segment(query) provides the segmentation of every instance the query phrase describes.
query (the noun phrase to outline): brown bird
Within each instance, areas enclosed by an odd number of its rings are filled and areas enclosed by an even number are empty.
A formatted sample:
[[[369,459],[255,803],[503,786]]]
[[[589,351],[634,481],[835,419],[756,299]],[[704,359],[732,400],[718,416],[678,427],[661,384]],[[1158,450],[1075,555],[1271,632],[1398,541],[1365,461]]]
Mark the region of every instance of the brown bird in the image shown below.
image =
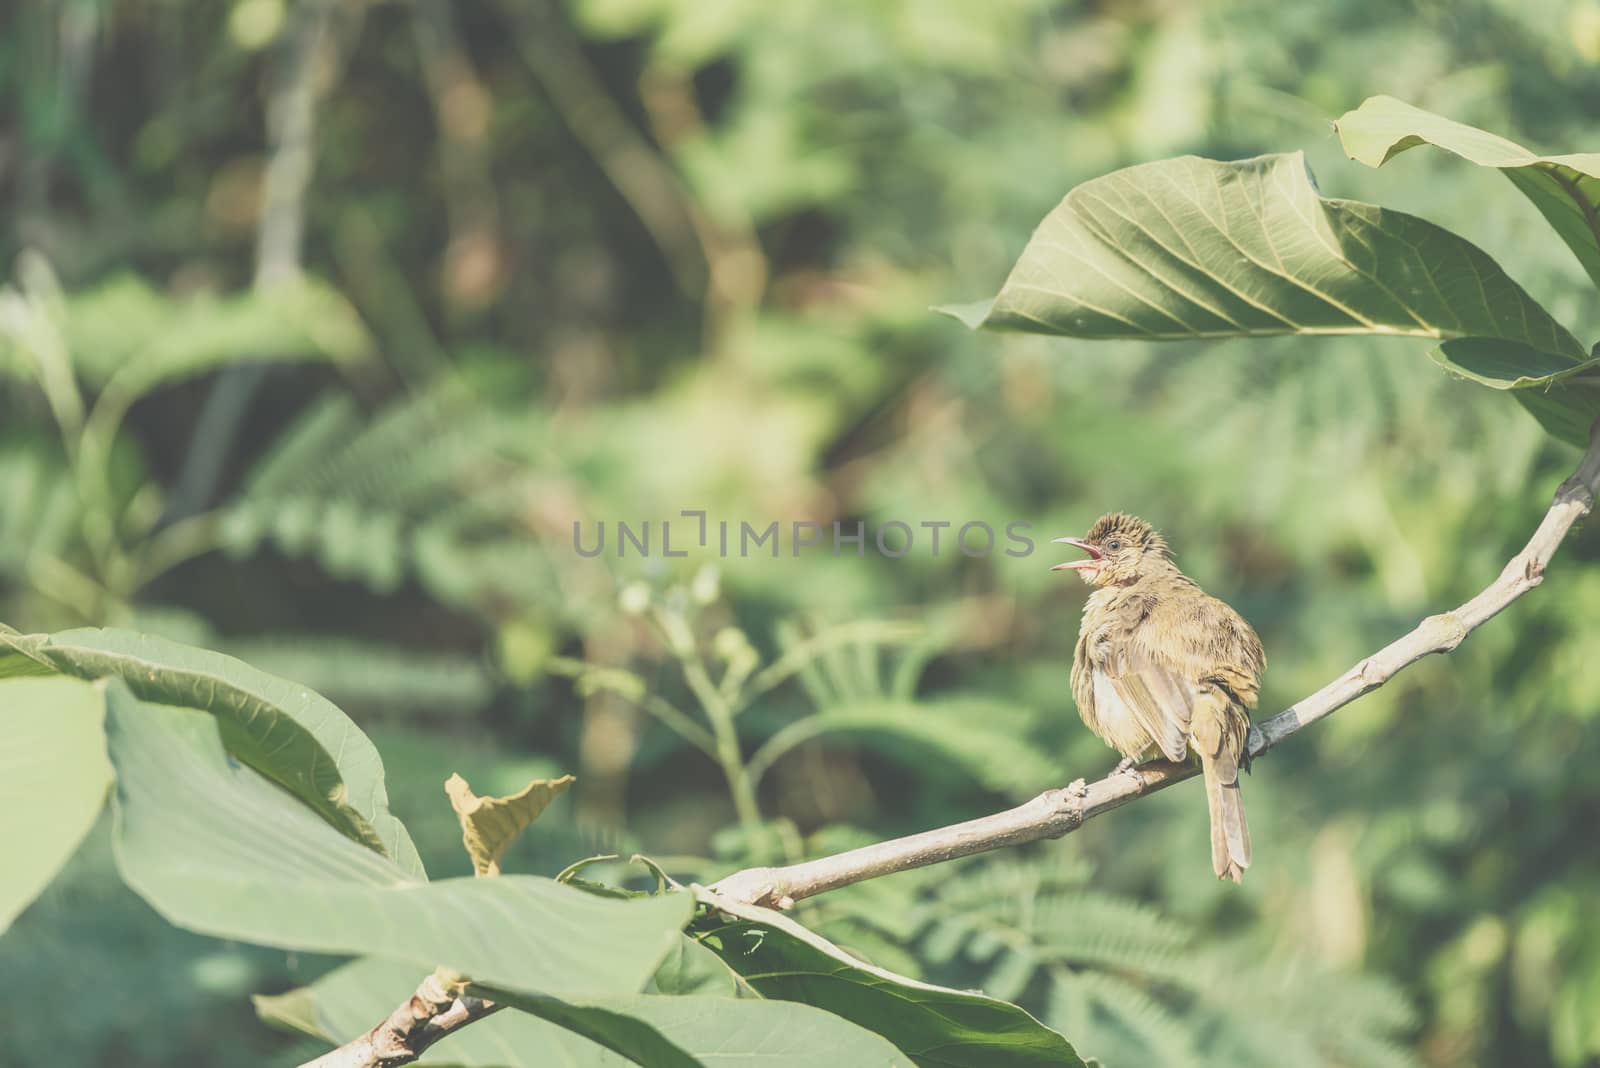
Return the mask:
[[[1055,539],[1087,551],[1090,558],[1057,565],[1051,570],[1074,570],[1095,589],[1085,604],[1070,680],[1081,718],[1096,735],[1124,755],[1124,769],[1149,754],[1180,763],[1190,752],[1200,760],[1209,808],[1213,865],[1218,877],[1238,882],[1251,861],[1251,847],[1237,781],[1241,765],[1248,767],[1249,710],[1256,706],[1266,656],[1255,632],[1230,606],[1206,594],[1176,567],[1164,538],[1145,521],[1125,514],[1107,514],[1096,521],[1085,538]]]

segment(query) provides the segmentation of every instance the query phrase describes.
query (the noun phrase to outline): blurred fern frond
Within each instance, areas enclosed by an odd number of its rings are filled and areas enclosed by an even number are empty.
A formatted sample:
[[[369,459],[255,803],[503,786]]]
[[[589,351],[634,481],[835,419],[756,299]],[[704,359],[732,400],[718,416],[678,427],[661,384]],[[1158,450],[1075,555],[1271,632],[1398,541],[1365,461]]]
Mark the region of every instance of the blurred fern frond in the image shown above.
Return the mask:
[[[442,602],[472,609],[495,603],[528,603],[548,594],[555,582],[551,563],[536,543],[537,530],[548,521],[550,477],[539,472],[539,430],[526,415],[501,413],[457,386],[432,390],[396,402],[369,418],[346,396],[322,399],[282,435],[248,478],[240,495],[226,508],[222,525],[224,545],[241,556],[268,542],[288,556],[313,558],[332,575],[359,581],[380,592],[392,592],[411,577]]]
[[[1254,944],[1218,942],[1138,901],[1092,889],[1033,866],[1040,862],[1007,859],[949,880],[918,904],[926,920],[920,944],[923,957],[951,968],[974,971],[986,993],[1012,998],[1043,985],[1045,1011],[1053,1023],[1068,1030],[1107,1065],[1230,1063],[1263,1066],[1344,1064],[1366,1068],[1397,1068],[1417,1064],[1396,1039],[1416,1025],[1413,1011],[1393,985],[1371,975],[1334,973],[1278,956]]]
[[[778,629],[784,652],[769,668],[755,674],[750,695],[763,693],[782,679],[793,676],[812,704],[812,712],[783,726],[765,740],[749,760],[749,773],[758,782],[779,759],[799,745],[824,737],[871,749],[894,760],[931,754],[966,772],[983,787],[1008,796],[1026,796],[1059,780],[1063,769],[1026,739],[1035,717],[1030,709],[1011,703],[955,694],[932,701],[915,697],[921,673],[941,648],[940,634],[915,626],[884,621],[866,621],[821,628],[808,636],[792,623]]]
[[[0,447],[0,498],[6,505],[0,512],[0,571],[15,575],[25,572],[31,563],[47,557],[61,558],[67,555],[75,534],[79,508],[76,490],[59,462],[42,450],[18,443]]]
[[[224,296],[203,293],[176,298],[158,291],[136,276],[122,276],[70,298],[62,329],[80,375],[90,384],[135,398],[162,384],[244,360],[321,359],[348,365],[362,360],[371,349],[371,341],[354,309],[334,290],[312,279]]]
[[[0,589],[32,590],[67,612],[62,621],[80,622],[96,618],[105,592],[98,581],[75,565],[81,546],[80,529],[82,510],[79,496],[58,454],[21,442],[0,443],[0,553]]]
[[[1154,1062],[1168,1068],[1184,1068],[1208,1064],[1197,1047],[1194,1029],[1185,1019],[1138,984],[1113,973],[1056,968],[1051,971],[1050,1015],[1060,1027],[1070,1020],[1074,1035],[1108,1067]]]
[[[391,710],[467,714],[485,707],[494,697],[496,682],[481,658],[434,651],[424,652],[371,642],[314,635],[274,635],[253,639],[224,641],[219,649],[273,674],[296,680],[344,705]]]
[[[62,429],[70,435],[80,430],[85,414],[79,383],[99,393],[98,404],[119,417],[135,400],[168,383],[243,361],[284,360],[324,360],[349,366],[362,361],[371,350],[370,340],[353,308],[332,288],[312,279],[225,296],[203,293],[176,296],[161,292],[136,275],[123,275],[83,292],[65,294],[45,258],[27,252],[19,260],[16,283],[0,290],[0,374],[34,381],[42,388]]]
[[[1062,773],[1058,764],[1007,727],[1008,707],[998,702],[974,697],[915,702],[864,695],[825,707],[791,723],[772,735],[750,760],[751,772],[759,779],[775,761],[801,743],[825,737],[872,749],[897,760],[918,759],[930,753],[969,773],[981,785],[1002,795],[1025,797],[1059,780]]]
[[[1334,972],[1252,941],[1225,941],[1133,898],[1092,888],[1093,866],[1071,851],[1047,848],[952,862],[846,888],[804,905],[808,924],[879,963],[909,962],[936,981],[979,989],[989,995],[1019,1002],[1065,1033],[1108,1068],[1227,1063],[1255,1068],[1346,1066],[1350,1068],[1417,1068],[1418,1062],[1401,1041],[1417,1026],[1413,1008],[1392,984],[1371,974]],[[812,847],[827,853],[856,842],[819,834]]]

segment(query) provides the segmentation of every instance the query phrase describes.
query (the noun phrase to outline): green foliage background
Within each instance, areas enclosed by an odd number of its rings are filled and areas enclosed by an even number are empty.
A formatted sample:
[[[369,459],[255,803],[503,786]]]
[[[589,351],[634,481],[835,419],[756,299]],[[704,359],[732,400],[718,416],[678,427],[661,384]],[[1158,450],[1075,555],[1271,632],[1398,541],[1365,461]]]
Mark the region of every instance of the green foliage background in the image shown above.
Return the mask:
[[[1030,521],[1040,542],[1120,507],[1162,526],[1187,569],[1255,622],[1270,652],[1264,708],[1283,708],[1392,636],[1484,585],[1525,537],[1574,459],[1510,399],[1443,376],[1415,342],[1330,339],[1152,346],[973,335],[924,309],[993,292],[1038,220],[1071,186],[1125,164],[1189,152],[1226,159],[1303,148],[1324,191],[1410,211],[1469,236],[1581,338],[1600,330],[1587,278],[1534,211],[1493,173],[1418,151],[1375,171],[1345,162],[1327,120],[1381,91],[1554,153],[1600,147],[1600,6],[1582,3],[861,3],[670,0],[342,5],[312,76],[315,170],[304,200],[306,288],[252,286],[280,72],[314,6],[269,0],[211,4],[65,1],[8,6],[0,21],[0,248],[14,272],[0,303],[0,619],[31,631],[114,623],[221,649],[328,693],[375,737],[394,804],[435,875],[468,871],[440,784],[458,770],[486,795],[569,769],[580,783],[517,847],[506,869],[552,874],[585,853],[645,853],[704,879],[759,857],[815,853],[980,814],[1114,760],[1075,720],[1065,677],[1083,591],[1047,573],[1048,556],[831,556],[583,560],[571,550],[572,521],[656,520],[703,508],[713,521]],[[1546,585],[1448,657],[1427,662],[1262,762],[1247,787],[1258,861],[1242,891],[1211,883],[1199,799],[1179,788],[1095,822],[1065,843],[878,882],[818,899],[800,918],[882,966],[1020,1001],[1112,1068],[1148,1063],[1589,1065],[1600,1056],[1600,875],[1592,856],[1600,541],[1588,531],[1563,550]],[[174,932],[112,877],[103,829],[0,943],[0,1005],[72,1005],[8,1019],[0,1064],[255,1064],[310,1052],[251,1019],[245,995],[309,982],[331,964]],[[744,757],[787,737],[745,808],[706,755],[639,706],[644,694],[693,710],[695,658],[745,671],[799,647],[804,671],[754,696],[737,721]]]

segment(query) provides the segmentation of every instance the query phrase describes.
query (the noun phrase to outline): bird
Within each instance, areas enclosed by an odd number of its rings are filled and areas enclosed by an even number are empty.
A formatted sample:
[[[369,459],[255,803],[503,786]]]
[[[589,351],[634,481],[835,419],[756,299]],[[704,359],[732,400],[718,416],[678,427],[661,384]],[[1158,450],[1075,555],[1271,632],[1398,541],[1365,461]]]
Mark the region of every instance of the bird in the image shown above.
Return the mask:
[[[1089,557],[1055,565],[1053,571],[1075,571],[1093,590],[1085,604],[1071,672],[1071,687],[1080,715],[1091,731],[1124,756],[1118,770],[1130,769],[1147,756],[1183,763],[1191,754],[1200,762],[1208,805],[1213,867],[1218,878],[1238,883],[1251,862],[1251,845],[1240,794],[1239,770],[1248,770],[1250,711],[1256,706],[1267,657],[1255,631],[1232,607],[1206,593],[1179,569],[1163,536],[1142,518],[1113,512],[1097,519],[1085,536],[1053,539],[1082,549]]]

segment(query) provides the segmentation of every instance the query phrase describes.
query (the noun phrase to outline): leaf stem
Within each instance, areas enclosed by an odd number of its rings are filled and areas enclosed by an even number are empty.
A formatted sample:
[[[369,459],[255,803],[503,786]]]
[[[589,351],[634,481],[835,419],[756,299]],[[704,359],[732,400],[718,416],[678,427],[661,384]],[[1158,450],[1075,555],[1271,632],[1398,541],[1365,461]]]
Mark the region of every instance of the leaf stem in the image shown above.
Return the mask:
[[[665,698],[646,691],[638,678],[628,672],[600,667],[585,661],[564,657],[556,657],[547,665],[551,673],[570,678],[621,697],[647,712],[675,733],[714,760],[718,760],[718,741],[710,732]]]
[[[653,614],[654,621],[667,647],[679,662],[687,684],[705,712],[714,741],[714,758],[723,770],[738,820],[753,853],[764,855],[762,827],[763,821],[753,783],[743,757],[735,724],[737,705],[713,680],[688,620],[680,610],[658,605]]]
[[[692,648],[680,654],[686,680],[700,702],[711,724],[716,743],[716,758],[727,779],[736,813],[751,850],[765,854],[761,845],[763,821],[755,790],[755,781],[743,758],[735,723],[735,708],[713,682],[698,650]]]

